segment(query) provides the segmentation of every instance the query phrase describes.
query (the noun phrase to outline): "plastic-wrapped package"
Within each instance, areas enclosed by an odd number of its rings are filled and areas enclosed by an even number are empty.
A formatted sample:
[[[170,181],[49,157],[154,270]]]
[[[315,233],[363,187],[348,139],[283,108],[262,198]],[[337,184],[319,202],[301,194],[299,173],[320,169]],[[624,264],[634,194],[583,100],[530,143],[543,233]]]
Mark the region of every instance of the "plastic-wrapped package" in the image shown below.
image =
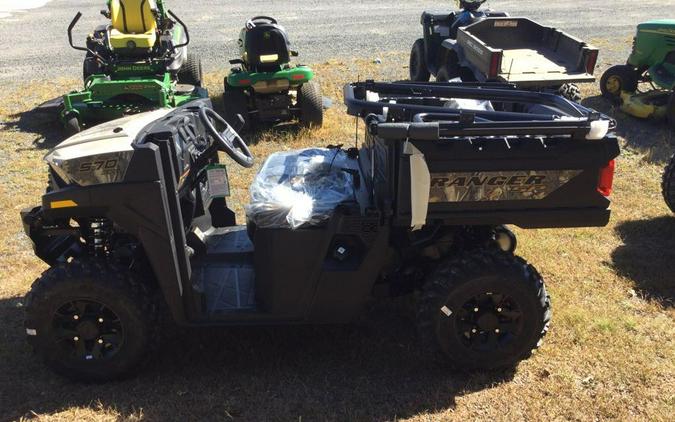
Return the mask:
[[[329,219],[337,205],[354,198],[354,189],[353,176],[345,170],[349,168],[347,154],[343,150],[337,149],[312,148],[307,149],[275,153],[269,157],[256,177],[250,189],[251,203],[245,207],[248,219],[261,228],[290,228],[295,229],[309,225],[317,225]]]

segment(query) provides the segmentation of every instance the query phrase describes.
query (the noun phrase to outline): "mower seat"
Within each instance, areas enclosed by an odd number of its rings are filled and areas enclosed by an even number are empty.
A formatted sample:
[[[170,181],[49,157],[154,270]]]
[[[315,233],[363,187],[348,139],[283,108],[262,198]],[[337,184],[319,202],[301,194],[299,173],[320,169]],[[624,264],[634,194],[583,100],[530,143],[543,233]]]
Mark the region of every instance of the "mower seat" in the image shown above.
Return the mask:
[[[272,72],[280,70],[283,65],[290,62],[290,43],[283,28],[275,24],[258,24],[254,27],[247,30],[245,37],[245,61],[250,69],[259,72]]]
[[[112,24],[109,37],[111,46],[113,50],[136,48],[147,50],[152,48],[155,44],[157,40],[157,22],[155,18],[155,13],[157,8],[154,0],[111,0],[110,9]]]

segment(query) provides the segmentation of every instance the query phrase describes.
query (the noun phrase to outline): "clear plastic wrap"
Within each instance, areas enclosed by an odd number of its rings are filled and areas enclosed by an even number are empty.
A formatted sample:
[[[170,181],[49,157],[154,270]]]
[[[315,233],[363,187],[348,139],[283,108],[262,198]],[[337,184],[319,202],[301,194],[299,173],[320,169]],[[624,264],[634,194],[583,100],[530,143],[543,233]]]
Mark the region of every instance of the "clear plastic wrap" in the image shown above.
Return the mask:
[[[353,176],[347,171],[349,158],[344,150],[336,149],[313,148],[307,149],[275,153],[269,157],[256,177],[250,189],[251,203],[245,207],[248,219],[261,228],[290,228],[295,229],[309,225],[317,225],[329,219],[337,205],[354,198],[354,189]]]

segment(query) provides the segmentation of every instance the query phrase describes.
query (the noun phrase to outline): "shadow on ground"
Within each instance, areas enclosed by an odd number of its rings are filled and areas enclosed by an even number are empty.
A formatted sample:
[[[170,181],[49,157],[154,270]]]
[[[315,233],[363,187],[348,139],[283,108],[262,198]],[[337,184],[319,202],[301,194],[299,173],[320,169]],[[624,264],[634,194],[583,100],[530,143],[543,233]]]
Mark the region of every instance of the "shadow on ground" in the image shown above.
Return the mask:
[[[617,123],[617,127],[616,134],[624,138],[628,146],[636,150],[646,153],[646,159],[650,162],[658,164],[663,164],[667,162],[675,151],[675,132],[673,132],[665,121],[647,120],[643,120],[632,117],[623,113],[618,106],[612,104],[601,96],[593,96],[585,99],[581,102],[584,106],[589,107],[616,119]]]
[[[33,136],[32,144],[37,148],[44,149],[48,149],[53,147],[67,138],[66,133],[59,119],[57,111],[51,110],[47,111],[43,110],[39,107],[9,116],[9,120],[4,123],[4,130],[16,130]]]
[[[247,420],[356,420],[381,421],[455,408],[455,397],[511,380],[514,373],[460,375],[444,370],[427,360],[421,359],[415,344],[414,326],[405,307],[389,303],[371,307],[361,322],[347,326],[256,328],[182,332],[163,342],[160,353],[134,378],[126,381],[100,385],[85,385],[69,382],[49,372],[29,351],[22,334],[22,312],[19,297],[0,301],[0,317],[3,329],[0,335],[1,388],[0,405],[2,418],[12,419],[31,415],[31,411],[41,414],[52,414],[72,408],[114,408],[124,418],[141,413],[148,420],[216,420],[231,417]]]
[[[671,307],[675,306],[675,218],[668,216],[647,220],[623,222],[615,230],[625,245],[616,249],[612,255],[613,264],[617,272],[635,281],[637,292],[648,299],[657,300],[665,306]]]

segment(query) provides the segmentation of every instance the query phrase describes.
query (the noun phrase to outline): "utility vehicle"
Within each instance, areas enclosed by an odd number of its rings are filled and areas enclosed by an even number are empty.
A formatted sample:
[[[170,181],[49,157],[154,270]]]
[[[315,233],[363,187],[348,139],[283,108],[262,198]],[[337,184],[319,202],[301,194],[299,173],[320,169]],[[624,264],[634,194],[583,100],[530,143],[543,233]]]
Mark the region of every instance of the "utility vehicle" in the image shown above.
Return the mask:
[[[637,33],[634,39],[632,52],[625,65],[617,65],[610,68],[604,73],[601,79],[601,89],[604,97],[620,105],[622,110],[627,114],[640,118],[655,118],[660,119],[667,118],[671,127],[675,129],[675,19],[663,19],[646,22],[638,25]],[[643,82],[651,84],[652,89],[645,92],[639,92],[638,85]]]
[[[69,42],[72,48],[86,52],[83,67],[84,90],[65,94],[60,109],[60,118],[69,133],[77,133],[86,125],[119,118],[125,115],[158,108],[179,106],[198,98],[204,98],[209,95],[202,87],[202,67],[198,56],[186,52],[190,39],[187,27],[174,13],[166,9],[163,0],[107,0],[107,9],[100,12],[111,21],[110,25],[98,26],[87,39],[85,47],[75,46],[72,32],[82,15],[79,11],[68,28]]]
[[[276,123],[297,119],[304,126],[320,127],[323,122],[323,99],[320,86],[314,79],[314,73],[309,66],[291,64],[291,57],[298,57],[298,52],[291,49],[290,42],[286,31],[273,17],[257,16],[247,21],[239,36],[238,43],[240,51],[240,57],[229,62],[235,66],[224,80],[224,103],[226,120],[235,127],[241,125],[240,116],[244,118],[243,129],[251,128],[251,122]]]
[[[410,80],[415,81],[428,81],[432,74],[439,81],[447,81],[458,78],[465,82],[476,81],[482,82],[491,81],[511,83],[522,89],[556,91],[570,100],[577,102],[581,100],[580,91],[576,83],[595,82],[594,73],[599,51],[586,43],[555,28],[544,26],[526,18],[509,17],[508,13],[478,10],[485,1],[461,1],[462,10],[458,12],[424,12],[421,21],[425,35],[414,43],[410,58]]]
[[[251,167],[255,161],[240,136],[212,109],[208,98],[172,110],[162,109],[106,123],[70,138],[47,155],[51,183],[40,205],[23,211],[21,217],[37,256],[51,266],[34,284],[26,300],[26,338],[47,365],[65,376],[81,380],[108,380],[131,374],[157,345],[158,311],[165,308],[179,325],[192,326],[347,323],[359,315],[369,298],[419,293],[418,321],[423,352],[441,356],[460,370],[486,370],[513,366],[530,355],[547,331],[551,314],[549,298],[540,274],[523,259],[514,255],[515,237],[504,225],[512,224],[525,228],[601,226],[608,224],[613,162],[620,152],[611,119],[555,95],[520,91],[507,86],[364,82],[344,87],[348,112],[364,119],[369,133],[361,148],[318,148],[273,154],[262,166],[251,187],[251,202],[246,209],[249,225],[237,225],[235,213],[227,206],[228,178],[238,167],[219,163],[217,151],[224,151],[238,166]],[[452,105],[459,100],[485,105],[473,111]]]

